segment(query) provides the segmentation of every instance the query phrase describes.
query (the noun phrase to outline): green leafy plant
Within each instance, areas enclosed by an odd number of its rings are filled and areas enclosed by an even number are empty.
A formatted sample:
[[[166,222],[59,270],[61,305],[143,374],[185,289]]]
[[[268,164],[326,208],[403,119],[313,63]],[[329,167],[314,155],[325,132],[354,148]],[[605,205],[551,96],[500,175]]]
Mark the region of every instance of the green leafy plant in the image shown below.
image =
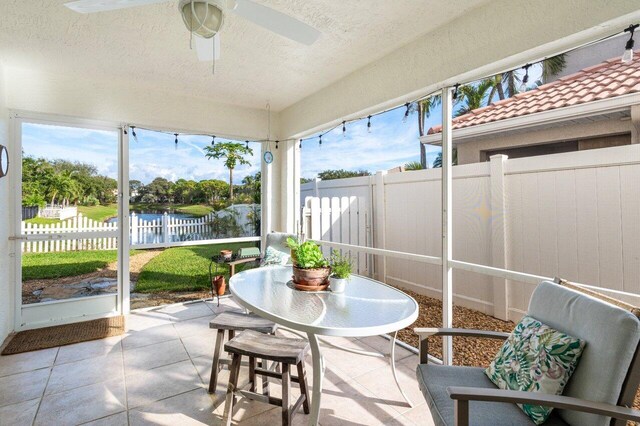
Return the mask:
[[[323,268],[329,266],[329,262],[325,259],[321,250],[318,245],[310,241],[302,243],[292,238],[287,238],[287,246],[291,249],[292,259],[296,267],[304,269],[310,269]]]
[[[331,256],[331,263],[330,261],[332,276],[339,279],[347,279],[351,276],[353,264],[350,256],[342,256],[337,250],[333,250]]]

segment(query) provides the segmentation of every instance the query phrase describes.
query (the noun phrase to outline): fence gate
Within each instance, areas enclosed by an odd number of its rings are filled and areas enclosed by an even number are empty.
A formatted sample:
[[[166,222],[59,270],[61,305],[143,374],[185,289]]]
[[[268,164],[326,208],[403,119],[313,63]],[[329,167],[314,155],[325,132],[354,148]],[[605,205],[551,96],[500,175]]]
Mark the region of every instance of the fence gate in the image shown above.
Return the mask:
[[[368,201],[363,197],[334,197],[330,198],[306,197],[303,209],[303,231],[306,238],[370,247],[372,246],[371,219]],[[371,276],[373,272],[373,260],[369,254],[348,252],[353,260],[354,272],[360,275]],[[323,247],[323,251],[326,257],[330,254],[330,247]]]

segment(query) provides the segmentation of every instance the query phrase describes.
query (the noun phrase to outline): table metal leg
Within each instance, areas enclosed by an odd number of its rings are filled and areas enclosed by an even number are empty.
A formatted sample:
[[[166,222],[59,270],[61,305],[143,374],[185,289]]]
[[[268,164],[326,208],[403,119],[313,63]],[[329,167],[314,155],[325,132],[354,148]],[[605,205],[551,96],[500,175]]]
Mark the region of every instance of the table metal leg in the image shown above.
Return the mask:
[[[320,350],[318,339],[315,334],[307,333],[308,338],[311,348],[313,367],[313,382],[311,404],[311,411],[309,419],[309,425],[316,426],[319,424],[319,418],[321,401],[322,387],[322,383],[325,369],[324,360]]]
[[[390,340],[391,347],[390,350],[390,355],[391,361],[390,361],[393,377],[398,388],[403,397],[410,407],[413,407],[413,404],[407,396],[403,390],[398,380],[395,365],[395,348],[396,344],[397,330],[392,336]]]

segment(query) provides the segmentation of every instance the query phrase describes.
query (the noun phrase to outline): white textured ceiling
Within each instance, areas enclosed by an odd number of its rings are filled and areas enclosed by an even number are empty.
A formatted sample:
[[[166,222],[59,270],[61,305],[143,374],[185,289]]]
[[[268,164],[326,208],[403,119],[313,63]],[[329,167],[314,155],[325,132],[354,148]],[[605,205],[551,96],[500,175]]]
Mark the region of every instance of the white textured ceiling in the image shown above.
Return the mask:
[[[232,14],[228,14],[221,34],[222,56],[216,67],[216,74],[212,76],[210,63],[198,62],[195,52],[189,49],[189,34],[183,24],[177,8],[178,0],[166,3],[87,15],[78,14],[62,6],[67,0],[1,0],[0,5],[0,60],[5,66],[38,70],[73,77],[118,83],[212,99],[216,102],[263,109],[268,100],[276,112],[289,106],[420,36],[437,28],[489,0],[255,0],[297,18],[321,31],[321,37],[313,46],[304,46],[271,33]]]

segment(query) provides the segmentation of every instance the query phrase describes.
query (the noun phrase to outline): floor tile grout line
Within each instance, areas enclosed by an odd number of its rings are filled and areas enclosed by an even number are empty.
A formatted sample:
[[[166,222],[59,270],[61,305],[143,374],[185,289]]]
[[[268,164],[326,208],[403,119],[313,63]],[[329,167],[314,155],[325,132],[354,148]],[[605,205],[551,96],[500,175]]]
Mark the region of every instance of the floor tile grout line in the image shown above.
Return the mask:
[[[120,411],[103,416],[77,424],[77,426],[81,426],[84,425],[100,420],[119,414],[123,413],[127,413],[127,411],[125,410],[121,410],[123,411]]]
[[[39,413],[40,408],[43,400],[45,396],[45,393],[53,371],[54,365],[55,367],[55,362],[57,359],[60,349],[60,347],[58,346],[52,363],[50,367],[49,375],[48,376],[46,382],[39,400],[37,408],[32,421],[32,426],[34,426]]]
[[[193,392],[203,388],[199,386],[195,388],[184,391],[168,396],[139,405],[132,407],[131,408],[127,410],[127,412],[134,411],[140,411],[140,409],[153,404],[164,401],[171,398]]]
[[[127,420],[127,426],[129,426],[129,416],[128,414],[129,410],[128,399],[127,378],[125,362],[124,349],[122,345],[122,340],[120,340],[120,349],[122,361],[122,371],[124,391],[124,403]]]

